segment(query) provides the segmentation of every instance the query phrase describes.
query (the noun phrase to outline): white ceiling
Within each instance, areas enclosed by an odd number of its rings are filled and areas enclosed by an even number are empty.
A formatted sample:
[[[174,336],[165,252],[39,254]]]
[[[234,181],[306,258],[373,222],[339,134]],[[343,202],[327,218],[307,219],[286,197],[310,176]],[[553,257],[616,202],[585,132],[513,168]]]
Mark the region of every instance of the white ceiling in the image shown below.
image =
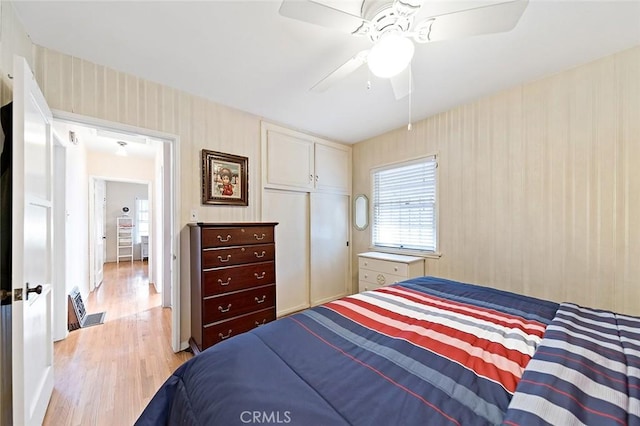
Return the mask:
[[[531,0],[516,28],[510,32],[418,45],[413,62],[414,89],[411,105],[408,98],[396,101],[389,82],[370,77],[366,65],[323,93],[309,92],[309,88],[360,50],[370,48],[370,41],[334,30],[290,19],[279,15],[280,0],[248,1],[36,1],[14,0],[14,7],[32,41],[36,44],[173,87],[259,116],[268,120],[339,141],[353,143],[407,125],[410,116],[415,121],[524,82],[540,78],[640,44],[640,0],[615,1]],[[471,3],[454,0],[424,0],[425,13],[463,9]],[[360,1],[332,1],[345,9],[358,10]],[[372,87],[367,90],[367,81],[371,78]]]

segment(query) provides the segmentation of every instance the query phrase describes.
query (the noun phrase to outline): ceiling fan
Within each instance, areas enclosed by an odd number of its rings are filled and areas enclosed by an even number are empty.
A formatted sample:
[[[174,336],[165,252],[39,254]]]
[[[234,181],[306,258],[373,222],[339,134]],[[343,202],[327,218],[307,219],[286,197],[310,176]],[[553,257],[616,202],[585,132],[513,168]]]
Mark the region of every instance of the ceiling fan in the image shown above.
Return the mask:
[[[313,0],[283,0],[279,12],[283,16],[318,25],[333,28],[358,36],[368,37],[373,44],[372,48],[359,52],[313,86],[310,91],[322,92],[366,63],[375,76],[390,79],[396,99],[400,99],[408,95],[412,90],[410,65],[415,49],[414,42],[420,44],[434,41],[451,40],[483,34],[505,32],[514,28],[528,4],[528,0],[515,0],[479,6],[438,15],[430,16],[422,6],[423,0],[360,0],[360,16]]]

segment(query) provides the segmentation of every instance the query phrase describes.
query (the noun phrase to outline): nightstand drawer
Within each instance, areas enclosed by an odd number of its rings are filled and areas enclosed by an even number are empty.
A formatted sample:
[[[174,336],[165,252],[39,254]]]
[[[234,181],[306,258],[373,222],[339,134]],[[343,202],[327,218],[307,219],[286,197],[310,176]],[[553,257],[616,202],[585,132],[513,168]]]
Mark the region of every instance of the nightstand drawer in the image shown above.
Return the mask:
[[[382,287],[384,286],[381,286],[364,281],[359,281],[359,286],[358,291],[361,292],[374,290]]]
[[[408,274],[408,265],[405,263],[394,262],[382,260],[360,257],[359,260],[359,269],[365,269],[375,271],[383,272],[389,274],[397,275],[406,277]]]
[[[367,269],[360,269],[359,274],[359,281],[379,286],[391,285],[399,282],[408,279],[408,277],[391,274],[386,273]]]

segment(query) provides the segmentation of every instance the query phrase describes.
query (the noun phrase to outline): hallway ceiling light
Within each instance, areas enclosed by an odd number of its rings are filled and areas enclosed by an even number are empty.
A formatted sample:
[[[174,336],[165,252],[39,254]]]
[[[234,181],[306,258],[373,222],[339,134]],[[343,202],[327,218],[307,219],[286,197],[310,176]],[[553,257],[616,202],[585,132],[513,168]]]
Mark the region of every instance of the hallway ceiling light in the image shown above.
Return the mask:
[[[119,146],[115,153],[116,155],[125,157],[128,155],[126,150],[125,147],[127,144],[126,142],[122,141],[117,141],[117,143]]]

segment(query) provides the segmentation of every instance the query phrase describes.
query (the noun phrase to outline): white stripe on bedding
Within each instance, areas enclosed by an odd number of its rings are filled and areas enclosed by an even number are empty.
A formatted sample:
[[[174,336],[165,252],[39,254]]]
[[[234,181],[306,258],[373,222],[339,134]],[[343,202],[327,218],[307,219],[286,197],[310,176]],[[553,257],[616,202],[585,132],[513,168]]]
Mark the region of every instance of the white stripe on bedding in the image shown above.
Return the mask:
[[[530,371],[557,377],[564,381],[572,384],[579,389],[593,398],[597,398],[617,406],[627,411],[628,406],[628,396],[627,394],[602,385],[580,372],[563,365],[533,358],[527,366],[527,371]]]
[[[519,328],[510,328],[471,316],[453,312],[446,309],[431,307],[396,296],[382,293],[376,294],[375,296],[364,293],[353,297],[387,310],[415,319],[428,321],[446,326],[452,327],[502,345],[507,348],[531,356],[541,341],[541,337],[529,334]],[[405,305],[406,307],[400,306],[399,304]]]
[[[544,343],[545,346],[563,350],[569,353],[577,354],[592,361],[593,362],[615,372],[621,373],[627,375],[638,375],[638,369],[633,367],[629,367],[625,364],[623,362],[615,361],[597,352],[592,351],[578,345],[572,345],[565,341],[561,341],[554,339],[547,339]]]
[[[634,415],[640,417],[640,399],[633,397],[629,397],[629,402],[628,411],[629,413]]]
[[[435,331],[431,329],[416,325],[410,325],[404,322],[392,319],[389,317],[381,315],[349,302],[346,300],[339,300],[332,302],[332,304],[346,307],[373,320],[377,321],[389,326],[405,331],[409,331],[442,343],[453,346],[465,352],[471,356],[477,357],[501,370],[506,371],[519,378],[522,375],[523,367],[501,355],[486,351],[469,343],[446,334]]]
[[[510,403],[509,408],[533,413],[551,425],[556,424],[557,419],[563,419],[563,426],[580,426],[584,424],[568,410],[558,406],[539,396],[526,394],[520,394],[516,392]]]
[[[593,315],[608,319],[615,321],[615,323],[609,322],[604,322],[592,319],[585,316],[580,316],[579,313],[571,311],[563,311],[563,315],[572,317],[579,320],[583,323],[592,324],[599,328],[605,328],[615,330],[617,335],[617,330],[621,330],[629,333],[633,335],[640,336],[640,320],[637,318],[626,316],[625,315],[594,311],[594,310],[567,303],[562,304],[587,315]],[[619,320],[630,322],[637,324],[633,326],[628,326],[621,324]]]
[[[588,332],[593,335],[597,335],[609,340],[615,339],[618,343],[620,341],[618,334],[618,327],[611,327],[611,332],[604,332],[591,328],[586,327],[575,323],[563,318],[556,318],[557,322],[564,324],[569,324],[574,328],[572,329]],[[564,332],[573,336],[581,336],[582,338],[593,342],[598,341],[600,345],[607,347],[621,348],[619,345],[603,342],[585,334],[579,333],[576,331],[564,328]],[[638,357],[640,356],[640,351],[630,348],[625,348],[625,354],[632,355]],[[551,329],[556,330],[560,328],[554,325]]]
[[[552,331],[558,331],[566,334],[573,337],[582,339],[590,342],[595,345],[610,349],[617,352],[620,352],[620,346],[612,343],[602,341],[586,335],[566,329],[565,327],[561,327],[553,324],[550,324],[547,329],[547,332]]]
[[[462,302],[453,302],[449,300],[444,300],[436,296],[432,296],[427,294],[423,295],[414,293],[398,287],[387,287],[386,291],[409,296],[431,303],[443,306],[448,310],[452,307],[458,309],[479,314],[487,318],[491,318],[495,319],[522,327],[530,332],[535,331],[543,333],[546,327],[537,321],[527,321],[520,318],[515,315],[505,316],[493,313],[496,311],[489,308],[477,308]]]

